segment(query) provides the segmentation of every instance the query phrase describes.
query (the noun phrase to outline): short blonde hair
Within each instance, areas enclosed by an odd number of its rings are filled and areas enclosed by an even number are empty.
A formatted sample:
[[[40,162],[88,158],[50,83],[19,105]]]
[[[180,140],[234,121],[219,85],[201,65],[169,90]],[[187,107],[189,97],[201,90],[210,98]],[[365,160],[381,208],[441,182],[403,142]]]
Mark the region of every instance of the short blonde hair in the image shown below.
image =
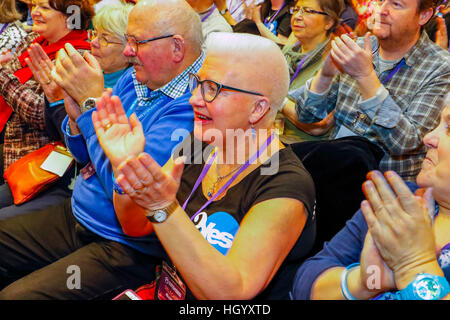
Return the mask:
[[[126,40],[124,36],[128,23],[128,19],[130,12],[134,7],[132,4],[118,3],[104,5],[96,14],[92,20],[94,28],[103,30],[113,34],[122,40],[125,45]]]

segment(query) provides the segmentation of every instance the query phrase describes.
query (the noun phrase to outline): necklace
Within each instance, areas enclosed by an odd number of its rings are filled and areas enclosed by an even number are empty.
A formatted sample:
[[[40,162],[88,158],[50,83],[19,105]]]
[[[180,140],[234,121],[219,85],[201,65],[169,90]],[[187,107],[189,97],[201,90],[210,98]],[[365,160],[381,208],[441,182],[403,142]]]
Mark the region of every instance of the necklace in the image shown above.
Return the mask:
[[[207,193],[208,197],[212,197],[213,194],[216,189],[216,185],[221,181],[232,174],[238,170],[242,167],[243,167],[243,164],[235,168],[226,174],[222,176],[220,175],[218,167],[216,162],[216,169],[217,179],[209,189]]]

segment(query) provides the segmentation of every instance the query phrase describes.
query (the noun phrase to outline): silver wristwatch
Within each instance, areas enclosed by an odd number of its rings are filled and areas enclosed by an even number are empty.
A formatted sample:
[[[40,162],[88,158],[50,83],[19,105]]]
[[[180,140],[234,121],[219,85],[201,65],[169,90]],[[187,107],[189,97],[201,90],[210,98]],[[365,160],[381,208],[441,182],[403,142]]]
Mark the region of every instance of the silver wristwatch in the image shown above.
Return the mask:
[[[80,107],[80,111],[83,113],[91,109],[96,107],[96,99],[92,97],[90,97],[85,100],[84,101]]]
[[[154,223],[161,223],[165,221],[179,206],[178,202],[174,200],[168,207],[161,209],[160,209],[153,211],[147,211],[146,215],[147,219]]]

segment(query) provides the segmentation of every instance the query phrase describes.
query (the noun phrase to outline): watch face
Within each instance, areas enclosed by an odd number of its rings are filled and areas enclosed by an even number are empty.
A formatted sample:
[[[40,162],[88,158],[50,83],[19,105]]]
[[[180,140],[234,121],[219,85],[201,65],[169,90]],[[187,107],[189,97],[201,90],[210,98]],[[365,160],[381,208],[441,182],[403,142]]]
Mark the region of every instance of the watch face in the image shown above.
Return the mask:
[[[84,114],[84,112],[93,108],[96,106],[96,100],[93,98],[88,98],[83,104],[80,109]]]
[[[441,291],[441,287],[437,280],[436,280],[432,278],[425,277],[423,278],[418,280],[414,285],[414,291],[418,298],[425,300],[433,300],[437,299],[440,295]]]
[[[165,211],[161,210],[159,211],[157,211],[153,216],[154,219],[158,222],[162,222],[166,219],[167,215]]]

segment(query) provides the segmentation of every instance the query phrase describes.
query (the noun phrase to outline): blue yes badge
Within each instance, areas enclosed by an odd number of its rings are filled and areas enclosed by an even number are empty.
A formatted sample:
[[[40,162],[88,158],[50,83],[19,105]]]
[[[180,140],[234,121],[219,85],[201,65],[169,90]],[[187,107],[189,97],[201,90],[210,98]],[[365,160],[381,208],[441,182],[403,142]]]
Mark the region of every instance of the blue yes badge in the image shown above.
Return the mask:
[[[268,23],[264,23],[264,24],[269,30],[271,32],[276,36],[277,36],[277,31],[278,21],[273,21],[272,23],[266,22]]]
[[[222,254],[226,255],[231,247],[234,240],[234,237],[239,228],[238,222],[229,214],[225,212],[216,212],[208,217],[205,212],[201,212],[195,217],[193,221],[197,228],[208,242]]]

